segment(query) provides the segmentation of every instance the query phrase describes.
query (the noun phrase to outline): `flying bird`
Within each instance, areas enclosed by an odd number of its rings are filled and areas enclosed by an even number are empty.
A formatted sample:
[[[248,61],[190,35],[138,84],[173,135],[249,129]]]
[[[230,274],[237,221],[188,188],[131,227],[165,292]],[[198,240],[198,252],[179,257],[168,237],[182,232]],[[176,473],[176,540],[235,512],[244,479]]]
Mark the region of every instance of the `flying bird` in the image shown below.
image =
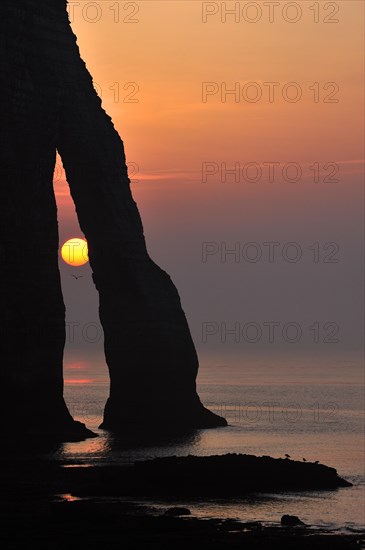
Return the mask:
[[[76,280],[83,277],[82,275],[78,276],[77,276],[73,274],[70,275],[76,279]]]
[[[308,461],[304,458],[302,459],[304,463],[305,462]]]
[[[292,457],[288,454],[285,454],[285,457],[288,459]]]

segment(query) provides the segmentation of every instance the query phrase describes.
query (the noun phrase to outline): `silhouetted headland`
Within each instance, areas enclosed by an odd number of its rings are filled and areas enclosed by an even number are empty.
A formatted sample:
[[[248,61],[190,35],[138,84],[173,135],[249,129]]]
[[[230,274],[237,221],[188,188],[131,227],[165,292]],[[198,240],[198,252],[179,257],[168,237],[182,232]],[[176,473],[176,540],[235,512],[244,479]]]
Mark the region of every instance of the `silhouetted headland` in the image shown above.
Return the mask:
[[[64,0],[2,0],[0,7],[1,42],[0,47],[0,142],[0,261],[1,308],[0,313],[1,368],[0,379],[2,391],[1,416],[10,431],[68,441],[92,436],[91,432],[78,423],[74,423],[63,399],[63,353],[65,342],[65,310],[58,264],[59,241],[56,203],[53,186],[56,151],[60,153],[81,229],[86,237],[93,280],[99,293],[99,312],[104,334],[105,356],[109,368],[111,384],[102,427],[116,432],[137,431],[146,427],[150,432],[192,430],[226,425],[226,421],[203,407],[196,390],[198,359],[177,289],[166,272],[153,262],[148,253],[139,212],[131,193],[123,142],[103,108],[72,32]]]

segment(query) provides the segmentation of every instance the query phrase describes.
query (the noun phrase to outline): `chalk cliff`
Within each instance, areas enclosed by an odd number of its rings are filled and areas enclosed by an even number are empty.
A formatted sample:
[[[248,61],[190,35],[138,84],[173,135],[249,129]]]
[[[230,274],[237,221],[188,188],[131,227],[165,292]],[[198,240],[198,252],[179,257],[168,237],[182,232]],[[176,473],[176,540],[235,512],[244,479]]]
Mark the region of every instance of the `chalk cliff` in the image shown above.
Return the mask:
[[[102,427],[120,432],[141,430],[178,431],[226,425],[226,421],[204,408],[196,392],[198,359],[178,293],[169,276],[151,260],[147,251],[139,212],[131,194],[123,143],[110,118],[103,110],[69,24],[65,0],[3,0],[0,6],[1,123],[0,136],[0,290],[1,358],[2,417],[8,426],[27,428],[30,433],[56,434],[61,439],[76,439],[92,435],[84,426],[73,421],[64,402],[62,366],[65,337],[65,312],[58,266],[58,234],[57,209],[52,182],[56,151],[61,155],[81,228],[88,241],[90,262],[100,301],[100,316],[105,336],[105,354],[110,373],[111,384]]]

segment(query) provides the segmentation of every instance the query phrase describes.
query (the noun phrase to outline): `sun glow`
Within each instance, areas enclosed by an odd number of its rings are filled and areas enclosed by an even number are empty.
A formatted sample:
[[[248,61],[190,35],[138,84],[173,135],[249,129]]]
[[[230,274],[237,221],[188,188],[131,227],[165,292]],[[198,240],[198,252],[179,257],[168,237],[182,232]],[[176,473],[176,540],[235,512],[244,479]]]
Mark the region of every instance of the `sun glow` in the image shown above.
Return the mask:
[[[74,267],[81,266],[85,264],[89,261],[88,255],[88,251],[87,240],[80,238],[73,238],[68,240],[62,245],[61,252],[61,256],[65,263]]]

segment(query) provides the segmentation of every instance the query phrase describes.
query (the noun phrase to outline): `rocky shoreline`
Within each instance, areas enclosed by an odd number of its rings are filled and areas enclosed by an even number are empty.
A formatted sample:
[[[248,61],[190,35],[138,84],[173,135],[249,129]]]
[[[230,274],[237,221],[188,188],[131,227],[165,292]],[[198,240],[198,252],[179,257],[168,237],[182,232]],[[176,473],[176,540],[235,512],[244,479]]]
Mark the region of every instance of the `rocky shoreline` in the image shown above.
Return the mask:
[[[365,533],[344,534],[306,525],[293,516],[277,517],[277,524],[268,525],[258,521],[251,522],[223,519],[206,519],[194,517],[183,503],[189,499],[241,495],[270,490],[274,491],[339,488],[351,485],[337,475],[336,470],[320,464],[296,462],[288,459],[229,454],[220,456],[198,457],[170,457],[138,462],[131,466],[101,466],[85,467],[59,463],[51,460],[29,459],[1,460],[2,496],[0,510],[3,521],[1,536],[6,538],[5,549],[27,548],[30,542],[38,548],[63,548],[67,547],[98,548],[119,545],[129,548],[185,548],[187,544],[209,549],[234,548],[272,550],[359,550],[364,547]],[[156,509],[146,503],[154,498],[160,500],[164,505]],[[171,508],[173,501],[182,503],[181,508]]]
[[[7,541],[3,547],[9,549],[17,549],[28,548],[30,543],[37,548],[82,548],[93,549],[121,547],[129,549],[139,548],[178,549],[185,549],[188,544],[196,548],[215,550],[228,548],[250,550],[360,550],[365,547],[365,534],[341,534],[337,532],[305,526],[266,526],[259,522],[243,522],[232,520],[211,519],[207,520],[186,516],[180,517],[161,511],[159,515],[153,509],[125,502],[101,502],[94,499],[73,501],[61,498],[57,501],[37,501],[17,503],[2,509],[3,527],[1,536]]]

